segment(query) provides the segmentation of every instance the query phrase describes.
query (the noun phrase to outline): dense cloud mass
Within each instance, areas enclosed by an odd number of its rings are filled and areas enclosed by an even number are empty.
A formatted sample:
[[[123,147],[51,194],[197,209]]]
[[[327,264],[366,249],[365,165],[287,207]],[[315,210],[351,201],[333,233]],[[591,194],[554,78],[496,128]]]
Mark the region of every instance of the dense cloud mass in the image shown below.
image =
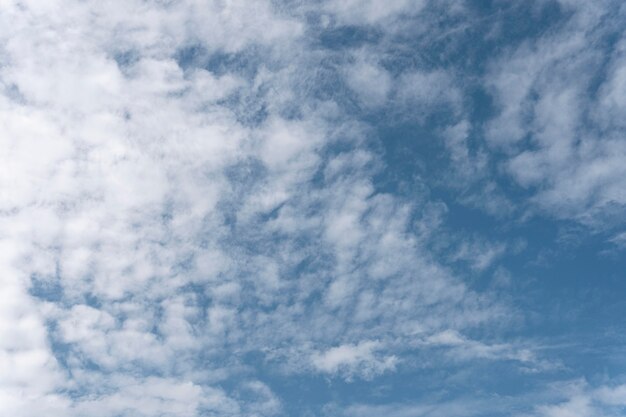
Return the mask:
[[[621,311],[626,218],[626,7],[617,1],[447,2],[400,0],[384,1],[58,0],[34,1],[0,0],[0,415],[18,417],[385,416],[617,416],[626,406]],[[558,262],[582,249],[604,266],[570,284],[549,277],[574,276]],[[590,314],[596,330],[611,341],[591,347],[577,318]],[[576,355],[589,349],[592,366],[612,367],[602,376],[577,363]],[[602,280],[596,291],[585,286],[595,278]],[[581,308],[576,297],[593,300]]]

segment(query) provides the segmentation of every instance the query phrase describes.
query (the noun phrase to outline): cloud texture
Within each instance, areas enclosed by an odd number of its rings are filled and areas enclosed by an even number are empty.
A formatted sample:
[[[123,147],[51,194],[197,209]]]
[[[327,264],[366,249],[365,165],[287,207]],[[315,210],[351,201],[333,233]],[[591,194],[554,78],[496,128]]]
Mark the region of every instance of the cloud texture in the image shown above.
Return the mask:
[[[18,417],[195,416],[352,415],[480,415],[488,409],[480,401],[464,409],[466,395],[424,403],[365,404],[361,399],[322,400],[315,406],[301,406],[276,380],[309,383],[365,384],[403,372],[438,372],[461,363],[506,363],[518,372],[552,372],[560,366],[542,355],[540,342],[509,330],[529,320],[512,293],[480,283],[502,259],[525,251],[525,239],[467,231],[450,220],[449,206],[460,205],[515,225],[533,216],[571,223],[621,242],[626,187],[624,126],[626,101],[625,42],[617,33],[625,8],[610,2],[533,4],[537,17],[551,6],[565,17],[540,36],[512,42],[473,68],[478,55],[457,61],[464,31],[478,34],[485,46],[507,28],[487,26],[472,2],[362,1],[100,1],[54,0],[39,2],[3,0],[0,7],[0,414]],[[609,382],[593,387],[578,382],[576,396],[556,405],[539,405],[525,411],[544,416],[588,416],[595,407],[623,407],[622,386]],[[416,157],[384,136],[398,126],[408,126],[427,139]],[[471,93],[479,90],[491,98],[492,115],[476,117]],[[494,5],[496,18],[521,13],[522,6]]]

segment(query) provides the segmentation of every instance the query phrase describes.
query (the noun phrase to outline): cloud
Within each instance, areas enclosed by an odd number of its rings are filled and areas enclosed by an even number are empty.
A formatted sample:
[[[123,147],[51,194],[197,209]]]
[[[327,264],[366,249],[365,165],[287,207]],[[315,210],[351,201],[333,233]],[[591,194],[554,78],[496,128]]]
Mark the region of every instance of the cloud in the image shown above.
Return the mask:
[[[392,85],[392,80],[390,74],[376,63],[370,63],[357,58],[357,62],[347,68],[345,77],[350,88],[354,90],[362,102],[368,107],[376,107],[384,105],[390,92]]]
[[[53,412],[63,409],[69,402],[61,395],[56,392],[68,386],[68,382],[65,374],[53,353],[48,341],[45,322],[36,302],[30,298],[21,271],[11,266],[11,260],[15,256],[16,246],[1,241],[2,254],[0,264],[0,273],[2,277],[2,291],[0,297],[0,365],[4,371],[0,374],[0,413],[20,416],[33,416],[40,412]]]
[[[489,267],[499,257],[503,255],[506,249],[506,245],[501,243],[495,243],[476,241],[463,241],[452,257],[455,260],[462,260],[469,263],[472,268],[476,270],[481,271]]]
[[[572,14],[561,31],[530,40],[503,56],[491,61],[491,69],[485,80],[497,100],[499,115],[488,123],[485,132],[487,140],[492,148],[504,149],[507,155],[502,164],[517,183],[532,192],[531,203],[552,216],[563,219],[572,219],[594,228],[612,227],[619,224],[625,201],[621,192],[623,173],[624,142],[621,138],[623,105],[620,108],[620,69],[623,65],[623,49],[621,40],[612,48],[603,41],[614,29],[617,22],[609,14],[610,7],[598,7],[580,2],[567,2],[564,6]]]
[[[479,273],[497,264],[511,245],[474,235],[441,236],[449,206],[427,189],[398,194],[381,179],[390,168],[377,133],[377,120],[425,126],[446,116],[433,130],[452,169],[449,178],[458,178],[459,202],[486,208],[488,213],[514,209],[492,173],[503,173],[531,192],[529,203],[560,217],[588,223],[597,213],[618,218],[622,207],[620,112],[623,77],[623,44],[617,43],[605,68],[607,77],[589,103],[583,93],[592,80],[574,76],[593,67],[598,54],[586,47],[600,16],[595,9],[572,3],[576,18],[565,27],[581,36],[551,35],[489,59],[486,82],[500,113],[476,127],[467,109],[466,85],[453,70],[414,59],[400,31],[419,38],[418,47],[445,42],[458,34],[430,3],[417,1],[321,2],[314,7],[294,1],[96,1],[55,0],[44,3],[3,1],[0,24],[0,330],[0,390],[0,414],[15,416],[271,416],[291,413],[273,378],[304,378],[365,383],[394,372],[417,352],[442,350],[442,368],[465,360],[516,361],[538,369],[543,363],[531,347],[515,342],[492,343],[463,336],[508,326],[520,313],[493,293],[472,290],[448,263],[460,261]],[[346,415],[471,415],[460,402],[446,405],[353,405]],[[337,46],[323,43],[326,32],[365,34],[364,40]],[[591,403],[615,404],[621,390],[589,393]],[[433,241],[449,238],[453,254],[443,257]],[[467,17],[464,5],[450,11],[451,20]],[[476,133],[484,129],[486,140],[476,147]],[[428,31],[440,24],[447,27],[428,38]],[[414,185],[433,180],[420,172]],[[526,135],[532,135],[533,147],[525,147]],[[580,125],[584,115],[595,128]]]
[[[534,415],[544,417],[581,417],[601,415],[612,416],[616,416],[620,415],[623,407],[626,403],[622,397],[618,398],[624,391],[624,385],[604,385],[594,388],[590,387],[585,381],[580,380],[558,384],[553,388],[562,395],[562,399],[556,403],[537,406]]]
[[[450,399],[446,399],[445,395],[435,394],[430,397],[443,397],[436,400],[430,399],[420,401],[386,404],[382,405],[371,403],[365,403],[353,404],[342,407],[337,404],[328,404],[327,409],[327,415],[363,416],[374,416],[383,414],[394,417],[447,416],[463,417],[468,416],[497,415],[504,414],[522,417],[566,417],[607,416],[620,416],[624,402],[621,396],[623,389],[622,385],[609,384],[592,387],[583,380],[573,380],[551,384],[542,394],[536,393],[530,393],[520,396],[497,396],[487,397],[480,395]]]
[[[331,348],[324,352],[320,353],[313,353],[312,358],[313,366],[319,371],[331,374],[340,373],[347,375],[358,374],[367,378],[371,378],[386,371],[394,369],[397,361],[396,356],[377,357],[376,352],[383,348],[379,342],[373,341],[366,341],[355,345],[351,345],[347,344]]]
[[[451,330],[445,331],[433,334],[425,338],[422,343],[426,346],[450,348],[448,355],[458,360],[465,361],[473,359],[514,360],[538,369],[547,365],[539,362],[531,350],[522,348],[508,343],[493,344],[489,344],[469,339],[455,331]]]
[[[419,12],[424,6],[425,1],[417,0],[392,0],[384,6],[373,0],[359,1],[351,0],[347,1],[331,0],[324,4],[326,10],[331,13],[335,17],[342,23],[347,24],[383,24],[402,14],[414,14]]]
[[[471,402],[456,402],[458,403],[438,404],[423,404],[425,405],[411,404],[383,405],[381,406],[361,404],[348,407],[345,411],[343,415],[348,416],[359,416],[366,417],[384,415],[391,417],[410,417],[433,416],[440,416],[461,417],[478,415],[483,410],[476,410],[474,406]]]
[[[78,415],[239,415],[280,413],[280,399],[244,365],[247,353],[267,352],[285,362],[286,373],[318,371],[334,378],[371,378],[394,369],[401,351],[383,339],[398,337],[415,325],[436,331],[452,322],[460,328],[481,325],[507,309],[473,292],[433,259],[411,231],[411,217],[417,205],[376,190],[372,178],[382,161],[365,144],[368,127],[348,114],[334,100],[300,90],[325,56],[301,51],[307,44],[302,21],[265,1],[249,6],[239,2],[116,2],[108,4],[68,1],[50,2],[44,10],[31,4],[4,3],[3,19],[13,30],[0,32],[6,64],[0,71],[5,93],[0,99],[2,150],[2,241],[5,246],[3,293],[17,301],[3,304],[2,339],[2,361],[11,376],[3,376],[2,399],[23,391],[13,401],[2,402],[5,411],[15,416],[43,414]],[[391,79],[377,62],[365,57],[340,71],[367,105],[381,105],[391,90]],[[410,100],[425,102],[441,95],[425,84],[447,81],[443,74],[433,73],[411,82]],[[401,13],[410,4],[400,1],[390,9],[364,4],[359,18],[372,25]],[[327,4],[339,19],[348,19],[340,4]],[[374,91],[365,83],[373,76],[382,80]],[[232,380],[257,380],[233,389]],[[308,366],[292,365],[304,357]],[[232,388],[218,388],[226,380]]]

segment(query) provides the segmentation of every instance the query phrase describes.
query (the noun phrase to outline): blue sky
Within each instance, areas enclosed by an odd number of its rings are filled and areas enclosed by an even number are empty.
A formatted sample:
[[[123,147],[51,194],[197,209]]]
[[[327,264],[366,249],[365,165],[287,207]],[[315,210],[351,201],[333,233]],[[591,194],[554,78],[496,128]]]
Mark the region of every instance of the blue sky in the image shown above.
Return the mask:
[[[45,2],[0,0],[0,415],[16,417],[374,417],[609,417],[626,415],[626,138],[626,5],[610,0],[453,1],[401,0],[116,1],[49,0]]]

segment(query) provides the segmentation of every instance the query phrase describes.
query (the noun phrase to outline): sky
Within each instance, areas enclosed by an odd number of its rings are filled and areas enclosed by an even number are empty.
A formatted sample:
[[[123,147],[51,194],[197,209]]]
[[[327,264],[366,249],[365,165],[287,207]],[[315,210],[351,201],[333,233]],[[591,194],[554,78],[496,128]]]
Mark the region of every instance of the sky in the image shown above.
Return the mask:
[[[626,3],[617,0],[0,0],[0,417],[626,417]]]

